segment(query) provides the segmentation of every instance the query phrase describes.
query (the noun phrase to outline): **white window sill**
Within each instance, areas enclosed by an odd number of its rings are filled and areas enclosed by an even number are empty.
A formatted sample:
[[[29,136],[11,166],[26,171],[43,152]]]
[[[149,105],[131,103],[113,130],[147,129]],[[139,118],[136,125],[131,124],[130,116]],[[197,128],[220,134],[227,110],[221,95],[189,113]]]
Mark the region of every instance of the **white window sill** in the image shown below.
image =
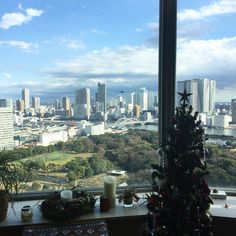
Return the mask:
[[[43,218],[39,208],[41,201],[33,200],[31,201],[24,201],[16,202],[12,205],[10,202],[9,206],[7,218],[2,222],[0,224],[0,228],[5,227],[22,227],[32,225],[43,225],[52,224],[52,221]],[[126,208],[121,204],[117,203],[116,208],[111,209],[107,212],[100,212],[99,207],[99,201],[98,199],[93,213],[86,214],[75,220],[68,221],[65,223],[74,223],[77,221],[83,221],[105,219],[116,219],[123,218],[121,219],[130,218],[141,217],[146,215],[148,211],[147,212],[146,204],[135,203],[132,208]],[[221,200],[214,200],[214,205],[212,205],[210,211],[213,216],[214,217],[231,218],[236,219],[236,197],[227,196],[227,199]],[[25,205],[31,205],[33,209],[33,217],[31,221],[27,222],[21,222],[21,208]],[[224,208],[226,203],[230,207]]]

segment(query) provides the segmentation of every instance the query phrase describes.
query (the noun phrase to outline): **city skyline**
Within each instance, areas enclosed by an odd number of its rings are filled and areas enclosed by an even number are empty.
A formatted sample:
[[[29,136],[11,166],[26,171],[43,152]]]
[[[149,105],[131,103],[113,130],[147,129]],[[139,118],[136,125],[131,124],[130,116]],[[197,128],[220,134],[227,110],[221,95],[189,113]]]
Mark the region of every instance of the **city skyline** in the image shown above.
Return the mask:
[[[0,62],[1,97],[18,98],[19,88],[29,88],[33,95],[50,100],[54,100],[59,97],[68,96],[79,87],[87,87],[94,91],[98,81],[105,83],[109,89],[109,97],[121,90],[128,91],[135,90],[144,86],[148,89],[157,88],[158,64],[158,38],[159,0],[136,1],[132,0],[128,1],[124,0],[113,2],[106,0],[94,2],[86,1],[65,0],[59,1],[51,0],[43,1],[19,1],[14,0],[0,4],[0,32],[2,36],[0,42],[1,57]],[[236,61],[234,57],[236,49],[236,32],[234,28],[236,8],[236,2],[232,0],[213,0],[208,2],[201,0],[180,0],[178,10],[177,80],[192,79],[202,77],[216,80],[218,85],[216,101],[230,101],[233,97],[236,87],[235,76]]]

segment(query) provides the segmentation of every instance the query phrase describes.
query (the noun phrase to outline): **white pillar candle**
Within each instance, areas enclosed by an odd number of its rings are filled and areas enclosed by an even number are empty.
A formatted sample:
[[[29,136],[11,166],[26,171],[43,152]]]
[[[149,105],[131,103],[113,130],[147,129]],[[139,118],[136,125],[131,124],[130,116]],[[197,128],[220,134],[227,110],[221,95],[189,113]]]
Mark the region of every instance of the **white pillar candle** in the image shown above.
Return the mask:
[[[62,190],[60,194],[60,199],[64,201],[68,201],[72,200],[72,191],[70,190]]]
[[[105,176],[104,179],[104,195],[108,197],[109,198],[109,202],[110,208],[114,208],[116,204],[116,178],[112,176]]]

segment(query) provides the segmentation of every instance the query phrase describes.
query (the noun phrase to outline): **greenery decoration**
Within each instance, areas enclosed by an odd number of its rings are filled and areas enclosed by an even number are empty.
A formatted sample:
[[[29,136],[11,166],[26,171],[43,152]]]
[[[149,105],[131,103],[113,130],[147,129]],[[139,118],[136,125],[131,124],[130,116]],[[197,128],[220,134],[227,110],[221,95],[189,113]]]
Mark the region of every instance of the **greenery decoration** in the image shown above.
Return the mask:
[[[135,191],[135,188],[131,187],[126,187],[128,188],[125,188],[122,194],[118,195],[118,198],[117,196],[119,203],[123,202],[124,204],[127,200],[129,202],[130,199],[132,204],[133,199],[136,203],[137,202],[139,201],[139,197],[137,195]]]
[[[1,151],[0,152],[0,188],[1,192],[5,191],[11,194],[19,192],[18,191],[19,185],[25,180],[26,176],[26,171],[24,167],[20,161],[18,161],[16,157],[7,151],[3,150]]]
[[[64,201],[60,199],[60,192],[55,192],[52,197],[48,198],[49,199],[44,200],[40,206],[40,209],[44,217],[51,220],[68,220],[77,218],[84,214],[91,212],[92,212],[95,206],[96,199],[94,195],[89,193],[85,191],[79,191],[78,189],[74,188],[72,189],[73,195],[73,199],[69,201]]]
[[[161,147],[158,151],[160,161],[158,165],[152,165],[153,169],[152,177],[153,181],[153,193],[148,196],[148,200],[147,207],[149,211],[147,218],[147,224],[146,235],[155,236],[173,235],[178,236],[212,236],[212,228],[211,226],[212,218],[208,210],[213,203],[210,197],[210,190],[206,181],[205,176],[209,173],[206,168],[206,164],[205,159],[208,153],[204,146],[204,131],[201,125],[201,121],[197,120],[198,113],[192,114],[192,106],[187,104],[189,95],[185,89],[184,93],[178,93],[181,97],[180,106],[176,108],[175,116],[172,123],[172,127],[168,130],[169,138]]]
[[[20,161],[17,161],[17,158],[8,152],[4,150],[0,151],[0,221],[4,220],[6,217],[7,212],[8,208],[8,203],[10,199],[12,194],[16,194],[18,191],[19,186],[25,179],[26,175],[26,171],[24,167]]]

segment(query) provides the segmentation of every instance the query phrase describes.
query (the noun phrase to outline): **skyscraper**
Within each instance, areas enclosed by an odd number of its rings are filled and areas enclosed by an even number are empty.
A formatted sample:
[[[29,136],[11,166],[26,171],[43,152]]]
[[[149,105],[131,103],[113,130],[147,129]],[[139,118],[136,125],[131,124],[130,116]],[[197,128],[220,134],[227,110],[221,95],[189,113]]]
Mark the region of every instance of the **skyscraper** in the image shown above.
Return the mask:
[[[29,89],[25,89],[27,88],[23,89],[22,90],[22,100],[24,100],[24,109],[26,109],[30,107],[29,101],[30,101]]]
[[[148,108],[148,91],[147,89],[143,87],[143,88],[138,89],[135,93],[135,104],[139,105],[141,110],[147,110]]]
[[[5,149],[10,150],[14,148],[13,129],[13,110],[12,101],[7,99],[0,99],[0,150],[1,150]]]
[[[32,97],[32,105],[35,110],[35,111],[39,111],[40,109],[40,97]]]
[[[148,109],[151,110],[154,108],[154,92],[153,91],[149,91],[148,94]]]
[[[140,106],[138,105],[134,105],[134,117],[139,118],[140,116]]]
[[[24,100],[17,99],[19,100],[16,101],[16,107],[18,111],[23,113],[24,111],[24,106],[25,108],[24,104]]]
[[[216,81],[214,80],[210,80],[210,84],[209,89],[210,87],[209,98],[209,111],[212,113],[214,111],[215,107],[215,102],[216,86]]]
[[[192,95],[188,98],[190,103],[192,106],[194,111],[197,111],[201,113],[213,113],[215,104],[215,98],[216,82],[217,81],[204,78],[202,79],[198,79],[182,81],[178,81],[178,91],[176,92],[183,92],[186,87],[187,94],[188,93],[192,93]],[[178,96],[177,94],[177,102],[179,102],[180,98],[179,94]]]
[[[65,110],[69,110],[70,108],[70,101],[69,97],[63,97],[62,100],[62,108]]]
[[[65,112],[65,115],[66,117],[71,116],[70,107],[70,101],[69,97],[63,97],[62,100],[62,107]]]
[[[134,97],[135,93],[129,93],[126,98],[126,104],[132,104],[130,105],[134,106]]]
[[[54,102],[54,106],[56,110],[60,109],[61,107],[61,105],[59,99],[56,99]]]
[[[91,107],[90,102],[91,99],[90,94],[90,89],[88,88],[84,88],[75,91],[75,98],[74,111],[74,115],[76,118],[85,119],[83,118],[89,119],[91,111]]]
[[[105,115],[106,111],[106,104],[107,98],[106,89],[106,85],[99,82],[98,84],[96,96],[97,107],[97,111],[99,112],[103,112]]]
[[[232,117],[232,123],[235,124],[236,124],[236,99],[232,99],[231,102]]]
[[[178,88],[177,92],[179,93],[183,93],[185,88],[187,92],[188,93],[192,93],[192,95],[188,98],[189,100],[189,102],[192,106],[194,111],[198,111],[198,85],[196,80],[188,80],[184,81],[178,81]],[[177,94],[177,104],[179,103],[181,96]]]
[[[198,84],[198,111],[202,113],[213,113],[214,108],[215,104],[215,98],[216,82],[215,80],[211,80],[204,78],[200,79],[196,79],[196,80]]]

